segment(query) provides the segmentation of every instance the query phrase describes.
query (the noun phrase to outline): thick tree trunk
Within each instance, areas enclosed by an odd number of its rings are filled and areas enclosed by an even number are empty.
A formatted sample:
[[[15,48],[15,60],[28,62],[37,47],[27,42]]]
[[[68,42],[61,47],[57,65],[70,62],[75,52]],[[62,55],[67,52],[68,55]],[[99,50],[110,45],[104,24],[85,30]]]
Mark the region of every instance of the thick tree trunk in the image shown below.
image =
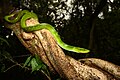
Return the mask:
[[[120,79],[120,67],[110,63],[103,60],[91,58],[87,59],[81,59],[78,61],[70,57],[65,55],[61,48],[59,47],[54,39],[54,38],[48,30],[42,29],[44,30],[35,31],[31,33],[25,33],[20,27],[19,23],[17,23],[10,26],[9,24],[9,28],[14,31],[14,32],[23,45],[33,54],[38,54],[44,63],[49,67],[50,71],[54,73],[58,73],[63,79],[74,80],[115,80]],[[30,25],[34,25],[39,23],[32,19],[30,20],[28,20],[26,24]]]

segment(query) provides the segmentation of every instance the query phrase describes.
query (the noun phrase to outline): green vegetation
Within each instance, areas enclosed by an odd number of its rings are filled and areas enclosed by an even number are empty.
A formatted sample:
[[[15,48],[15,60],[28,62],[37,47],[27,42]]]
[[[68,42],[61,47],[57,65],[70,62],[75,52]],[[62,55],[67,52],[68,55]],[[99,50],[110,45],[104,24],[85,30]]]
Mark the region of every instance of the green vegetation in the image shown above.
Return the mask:
[[[31,56],[29,51],[25,49],[25,48],[19,41],[14,34],[12,36],[11,34],[12,32],[8,29],[4,27],[1,26],[5,26],[5,22],[3,18],[6,14],[7,15],[17,9],[25,9],[34,11],[38,16],[39,18],[39,22],[43,22],[48,23],[54,26],[58,32],[64,42],[71,45],[78,46],[86,48],[88,48],[91,50],[91,54],[71,54],[72,52],[65,51],[65,53],[70,55],[77,59],[80,58],[91,57],[100,58],[109,61],[118,65],[120,65],[120,34],[120,22],[119,24],[120,18],[120,1],[118,0],[113,0],[113,3],[109,0],[72,0],[72,2],[68,4],[67,0],[1,0],[0,7],[0,65],[1,75],[4,75],[4,72],[8,76],[13,76],[12,74],[17,74],[16,78],[17,77],[20,77],[21,79],[29,79],[28,77],[30,74],[32,79],[33,78],[36,80],[40,80],[40,78],[43,80],[45,79],[47,71],[47,69],[45,69],[46,71],[45,75],[44,75],[39,72],[39,75],[37,71],[37,70],[42,68],[43,65],[39,66],[38,65],[39,62],[37,63],[35,56],[29,57]],[[56,79],[60,77],[57,76],[57,77],[51,75],[51,76]],[[11,77],[11,79],[15,79],[15,77]],[[6,36],[10,36],[7,39]],[[2,77],[6,78],[6,75]],[[42,79],[41,76],[45,78]],[[37,66],[33,66],[33,64],[35,65]],[[29,72],[33,71],[33,73]],[[12,75],[8,75],[9,73]]]

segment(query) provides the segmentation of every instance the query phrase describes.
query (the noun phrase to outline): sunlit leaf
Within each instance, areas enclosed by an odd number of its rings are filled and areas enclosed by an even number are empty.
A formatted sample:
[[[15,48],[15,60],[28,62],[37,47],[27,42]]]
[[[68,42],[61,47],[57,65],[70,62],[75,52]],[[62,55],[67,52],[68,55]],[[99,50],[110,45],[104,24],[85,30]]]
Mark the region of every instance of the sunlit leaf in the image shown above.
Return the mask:
[[[32,58],[31,62],[32,72],[36,70],[36,67],[38,67],[38,65],[35,58]]]

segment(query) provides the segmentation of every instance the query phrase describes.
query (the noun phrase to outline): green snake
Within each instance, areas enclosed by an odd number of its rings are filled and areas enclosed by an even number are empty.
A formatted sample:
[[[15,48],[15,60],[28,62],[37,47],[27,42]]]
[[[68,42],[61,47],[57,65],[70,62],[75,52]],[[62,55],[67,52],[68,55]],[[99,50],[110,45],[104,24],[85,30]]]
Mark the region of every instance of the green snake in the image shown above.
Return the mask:
[[[54,27],[49,24],[45,23],[41,23],[33,26],[27,26],[26,28],[26,20],[30,19],[31,18],[36,19],[38,22],[38,18],[36,14],[32,12],[30,12],[27,10],[22,10],[18,12],[19,13],[13,13],[4,17],[4,18],[7,22],[14,23],[19,22],[17,21],[21,20],[20,23],[22,29],[26,32],[30,32],[39,30],[44,29],[45,29],[49,30],[57,42],[58,45],[64,49],[70,51],[78,53],[87,53],[91,51],[89,50],[84,48],[76,47],[69,45],[63,42],[60,37],[56,30],[55,31]],[[13,19],[9,19],[12,17],[16,15],[17,14],[17,16]]]

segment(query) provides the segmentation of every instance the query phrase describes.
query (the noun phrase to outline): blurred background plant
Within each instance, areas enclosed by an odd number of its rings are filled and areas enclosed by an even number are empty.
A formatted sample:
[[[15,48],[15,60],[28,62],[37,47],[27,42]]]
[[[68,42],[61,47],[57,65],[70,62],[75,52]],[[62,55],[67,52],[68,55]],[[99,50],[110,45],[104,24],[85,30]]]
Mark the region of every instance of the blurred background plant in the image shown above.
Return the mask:
[[[22,68],[19,66],[24,63],[26,59],[30,56],[30,52],[22,45],[12,31],[3,26],[5,26],[4,16],[16,10],[22,9],[26,9],[32,11],[33,11],[38,15],[40,23],[44,22],[53,25],[60,35],[63,41],[68,44],[81,47],[88,48],[91,50],[91,54],[84,55],[82,54],[75,54],[71,52],[65,51],[64,51],[66,54],[71,56],[77,59],[83,58],[90,57],[100,58],[111,62],[115,64],[120,65],[120,34],[120,22],[119,24],[120,18],[120,1],[118,0],[1,0],[0,5],[0,64],[1,72],[7,71],[6,72],[6,73],[1,73],[2,75],[7,73],[10,74],[9,76],[16,74],[19,76],[22,76],[21,79],[29,79],[28,76],[32,76],[31,80],[33,78],[39,79],[42,75],[30,74],[30,70],[26,71]],[[56,79],[59,77],[56,75],[57,77],[54,76],[53,78]],[[16,64],[21,64],[16,67],[15,67]],[[10,67],[13,66],[14,68]],[[24,73],[24,75],[21,74]]]

